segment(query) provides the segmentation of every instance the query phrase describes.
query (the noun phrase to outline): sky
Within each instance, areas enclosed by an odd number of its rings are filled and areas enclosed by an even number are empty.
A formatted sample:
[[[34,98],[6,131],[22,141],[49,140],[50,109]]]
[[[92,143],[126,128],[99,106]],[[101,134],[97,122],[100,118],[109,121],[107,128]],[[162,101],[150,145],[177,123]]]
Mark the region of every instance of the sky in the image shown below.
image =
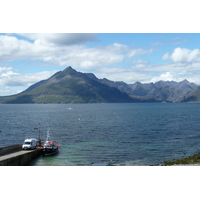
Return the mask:
[[[16,94],[26,89],[33,84],[37,82],[48,78],[58,71],[61,71],[70,66],[78,71],[86,73],[94,73],[97,78],[106,78],[113,81],[123,81],[129,84],[137,82],[145,83],[156,82],[161,80],[166,81],[181,81],[185,79],[200,85],[200,33],[0,33],[0,96]]]
[[[94,0],[84,0],[86,1],[75,0],[71,2],[67,2],[63,0],[52,1],[42,0],[28,1],[21,0],[17,1],[11,0],[4,1],[0,9],[0,96],[16,94],[26,89],[33,84],[41,80],[47,79],[55,73],[63,70],[69,66],[80,72],[89,73],[94,73],[97,78],[106,78],[113,81],[123,81],[129,84],[137,82],[145,83],[156,82],[160,80],[167,81],[181,81],[185,79],[200,85],[200,79],[198,78],[200,74],[200,33],[198,22],[199,16],[198,1],[194,0],[189,1],[178,1],[170,0],[166,1],[148,0],[133,1],[129,0],[119,1],[103,0],[99,2]]]

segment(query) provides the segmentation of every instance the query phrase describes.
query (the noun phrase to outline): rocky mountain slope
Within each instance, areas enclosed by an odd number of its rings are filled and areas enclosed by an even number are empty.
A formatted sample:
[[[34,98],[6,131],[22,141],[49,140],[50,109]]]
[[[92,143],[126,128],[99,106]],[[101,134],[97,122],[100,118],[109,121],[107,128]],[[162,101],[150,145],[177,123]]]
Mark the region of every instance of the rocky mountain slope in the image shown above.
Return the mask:
[[[183,102],[200,102],[200,87],[198,87],[198,89],[188,95],[186,95],[182,101]]]
[[[168,81],[161,81],[154,83],[147,83],[143,84],[139,82],[137,82],[133,84],[127,84],[123,82],[116,82],[110,81],[106,79],[102,79],[101,82],[110,86],[118,88],[121,91],[126,93],[130,96],[135,98],[139,98],[148,101],[155,101],[176,102],[180,102],[184,100],[186,96],[190,95],[193,92],[197,90],[198,86],[193,83],[191,83],[186,80],[180,81],[182,82]]]
[[[143,84],[139,82],[132,84],[127,84],[124,82],[117,82],[111,81],[107,79],[98,79],[94,74],[90,73],[84,73],[78,72],[72,68],[68,66],[65,70],[58,72],[46,80],[43,80],[31,86],[26,90],[18,94],[4,97],[0,97],[0,103],[114,103],[137,102],[183,102],[195,100],[196,101],[200,101],[200,89],[198,89],[198,86],[185,80],[180,82],[170,81],[161,81],[154,83],[149,83]],[[197,94],[199,97],[197,98]]]
[[[28,89],[21,93],[16,95],[5,97],[0,97],[0,103],[94,103],[115,102],[113,103],[120,102],[135,102],[129,95],[120,91],[116,88],[110,87],[106,85],[94,80],[94,78],[90,78],[89,75],[82,73],[78,72],[70,67],[69,67],[64,70],[53,75],[53,76],[46,80],[41,81],[29,87]],[[137,98],[135,101],[138,101]]]

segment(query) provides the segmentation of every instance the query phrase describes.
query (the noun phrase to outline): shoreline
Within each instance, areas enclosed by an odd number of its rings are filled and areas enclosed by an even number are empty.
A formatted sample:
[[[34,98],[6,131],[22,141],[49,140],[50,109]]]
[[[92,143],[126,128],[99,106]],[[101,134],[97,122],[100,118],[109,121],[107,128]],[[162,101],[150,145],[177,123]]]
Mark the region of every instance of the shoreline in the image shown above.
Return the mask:
[[[165,161],[164,164],[159,165],[162,166],[200,166],[200,152],[197,153],[188,157],[182,159],[178,159],[170,161]]]

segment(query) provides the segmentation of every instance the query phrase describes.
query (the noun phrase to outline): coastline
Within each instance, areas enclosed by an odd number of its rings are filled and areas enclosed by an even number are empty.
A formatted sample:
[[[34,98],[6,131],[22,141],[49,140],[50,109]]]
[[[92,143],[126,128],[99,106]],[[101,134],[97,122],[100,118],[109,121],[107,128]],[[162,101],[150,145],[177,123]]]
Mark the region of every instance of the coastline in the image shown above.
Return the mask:
[[[160,165],[163,166],[200,166],[200,152],[197,153],[188,157],[182,159],[178,159],[170,161],[165,161],[164,164]]]

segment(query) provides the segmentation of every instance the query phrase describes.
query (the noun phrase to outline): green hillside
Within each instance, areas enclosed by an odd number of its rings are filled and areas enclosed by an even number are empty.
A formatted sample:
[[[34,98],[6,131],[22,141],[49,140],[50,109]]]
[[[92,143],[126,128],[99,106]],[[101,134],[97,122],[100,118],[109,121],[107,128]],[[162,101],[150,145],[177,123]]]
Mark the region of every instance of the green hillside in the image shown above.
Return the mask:
[[[186,98],[182,101],[184,102],[200,102],[200,86],[196,91],[190,94],[189,96],[185,97]]]
[[[124,93],[113,87],[110,87],[97,81],[83,73],[78,72],[70,67],[69,67],[64,70],[53,75],[53,76],[46,80],[41,81],[33,85],[23,92],[19,94],[5,97],[0,97],[0,103],[104,103],[131,102],[138,101],[140,100],[135,100],[125,93]]]

